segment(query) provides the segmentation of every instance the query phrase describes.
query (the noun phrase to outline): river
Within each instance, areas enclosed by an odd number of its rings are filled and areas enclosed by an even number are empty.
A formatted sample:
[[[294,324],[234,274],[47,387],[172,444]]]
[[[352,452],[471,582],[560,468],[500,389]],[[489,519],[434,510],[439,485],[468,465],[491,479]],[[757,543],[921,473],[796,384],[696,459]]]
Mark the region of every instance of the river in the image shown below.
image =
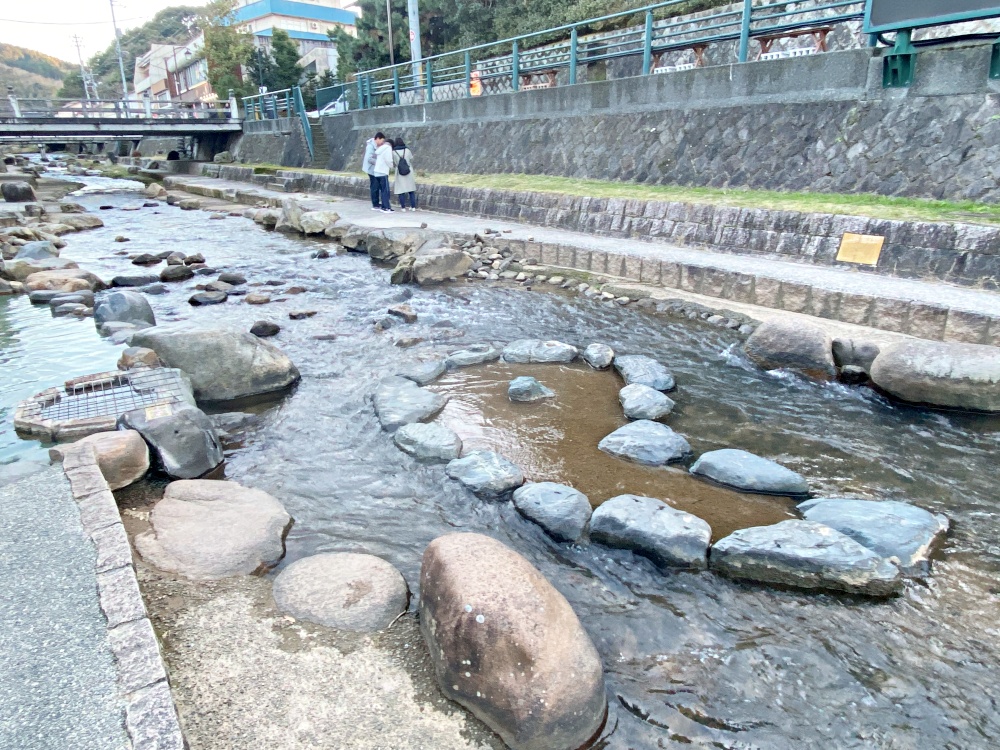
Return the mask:
[[[208,214],[169,207],[119,210],[142,202],[135,185],[83,177],[94,190],[74,198],[104,218],[105,228],[68,236],[64,255],[104,277],[138,270],[115,251],[203,253],[211,266],[244,273],[251,282],[280,281],[310,290],[260,308],[231,301],[216,307],[191,308],[184,290],[149,299],[160,322],[178,320],[247,328],[258,318],[274,319],[284,329],[275,342],[296,362],[304,377],[282,401],[258,407],[264,423],[227,456],[226,476],[276,495],[296,520],[288,539],[288,561],[321,551],[367,551],[397,565],[416,594],[422,550],[436,536],[462,529],[490,534],[527,556],[569,600],[602,654],[611,709],[601,748],[719,747],[726,748],[993,748],[1000,734],[1000,520],[997,477],[1000,419],[899,407],[868,391],[759,372],[739,355],[737,333],[700,323],[604,305],[573,295],[475,282],[412,291],[418,323],[376,332],[372,322],[409,291],[388,284],[388,271],[358,254],[333,254],[334,244],[271,233],[243,218],[208,219]],[[374,416],[370,398],[379,378],[409,363],[471,344],[529,338],[555,338],[581,346],[600,340],[622,353],[646,354],[665,362],[677,378],[676,409],[665,421],[690,441],[695,453],[722,447],[743,448],[776,460],[808,477],[814,493],[904,500],[950,517],[954,526],[930,578],[890,601],[776,590],[731,582],[709,573],[663,573],[627,552],[554,542],[507,504],[483,503],[445,477],[442,465],[422,465],[397,450]],[[696,482],[680,471],[642,469],[603,457],[594,447],[598,438],[625,422],[617,407],[615,376],[578,367],[493,365],[449,374],[431,387],[451,394],[451,402],[439,419],[457,428],[469,447],[494,446],[522,465],[531,480],[570,481],[597,502],[624,491],[656,495],[709,520],[717,536],[739,527],[793,516],[794,505],[784,500],[737,495]],[[18,400],[74,376],[114,368],[121,347],[99,338],[91,319],[52,318],[48,309],[19,298],[0,298],[0,408],[4,415],[0,463],[45,459],[44,447],[13,435],[11,413]],[[500,394],[510,376],[529,372],[564,396],[538,407],[508,404]],[[288,310],[317,310],[313,318],[291,322]],[[400,335],[425,339],[411,348],[394,345]],[[320,246],[332,250],[329,260],[309,257]]]

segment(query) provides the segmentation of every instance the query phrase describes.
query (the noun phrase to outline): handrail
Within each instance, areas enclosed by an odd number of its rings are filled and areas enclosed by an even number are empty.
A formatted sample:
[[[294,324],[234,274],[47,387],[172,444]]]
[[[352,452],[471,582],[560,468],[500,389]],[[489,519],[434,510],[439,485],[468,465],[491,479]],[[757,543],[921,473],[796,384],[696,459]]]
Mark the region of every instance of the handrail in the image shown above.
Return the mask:
[[[657,17],[665,9],[685,5],[689,0],[668,0],[661,2],[509,38],[428,56],[422,59],[358,72],[354,80],[359,109],[400,104],[402,94],[410,92],[428,102],[434,99],[436,89],[442,94],[477,95],[487,92],[481,87],[478,93],[472,94],[472,80],[483,82],[509,80],[508,90],[519,91],[522,76],[527,84],[534,73],[553,71],[549,85],[555,85],[554,71],[569,69],[568,84],[575,84],[579,65],[630,56],[640,57],[644,76],[653,72],[662,53],[720,42],[736,42],[736,62],[748,62],[751,39],[813,25],[826,26],[864,18],[865,0],[757,0],[744,0],[742,9],[723,10],[703,15]],[[644,24],[585,35],[580,33],[605,22],[634,16],[644,17]]]
[[[314,146],[311,127],[305,108],[300,86],[295,86],[293,89],[293,98],[295,110],[299,117],[302,125],[310,156],[310,162],[315,158]]]

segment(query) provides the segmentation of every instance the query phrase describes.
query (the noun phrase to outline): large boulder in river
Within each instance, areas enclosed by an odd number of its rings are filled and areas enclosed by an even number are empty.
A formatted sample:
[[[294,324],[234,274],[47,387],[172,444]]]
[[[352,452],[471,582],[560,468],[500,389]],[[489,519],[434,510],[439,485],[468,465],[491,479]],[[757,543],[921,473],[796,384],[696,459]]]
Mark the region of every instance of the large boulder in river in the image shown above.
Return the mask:
[[[37,196],[30,183],[22,181],[5,181],[0,184],[0,194],[6,202],[34,202],[38,200]]]
[[[837,376],[832,350],[832,339],[824,329],[804,321],[785,319],[774,319],[762,323],[747,340],[744,345],[744,351],[753,362],[764,370],[788,369],[800,372],[809,377],[824,381],[832,380]]]
[[[619,393],[619,399],[626,417],[632,419],[657,420],[671,412],[675,405],[674,401],[660,391],[639,383],[633,383],[624,387]]]
[[[247,488],[231,481],[209,480],[189,480],[170,483],[150,514],[150,529],[135,537],[135,548],[142,558],[157,568],[195,580],[209,580],[263,572],[275,566],[284,555],[284,538],[293,521],[279,501],[263,491]]]
[[[459,457],[462,450],[462,442],[459,436],[452,430],[442,425],[434,424],[425,424],[417,422],[401,426],[395,433],[393,437],[395,444],[403,451],[419,459],[431,460],[450,461]]]
[[[275,225],[275,230],[280,232],[291,233],[301,233],[303,230],[301,223],[301,218],[304,212],[298,202],[294,199],[289,198],[283,201],[279,216]]]
[[[1000,411],[1000,348],[973,344],[945,343],[914,339],[903,341],[884,347],[875,359],[870,372],[873,383],[887,393],[903,401],[936,406],[993,412]]]
[[[413,281],[421,286],[443,282],[462,275],[472,266],[472,258],[461,250],[449,248],[422,248],[415,254],[411,272]]]
[[[186,403],[175,403],[151,409],[137,409],[126,412],[119,417],[119,427],[137,431],[153,449],[158,469],[173,479],[192,479],[204,476],[220,465],[224,459],[222,446],[213,424],[207,415],[199,409]]]
[[[390,228],[372,231],[365,236],[363,244],[371,258],[382,261],[389,261],[414,252],[425,246],[439,248],[445,240],[444,235],[427,230],[408,228]]]
[[[675,388],[675,379],[665,366],[653,359],[643,355],[618,355],[613,360],[614,367],[622,377],[627,385],[636,384],[641,384],[659,391],[669,391]]]
[[[407,608],[409,596],[408,587],[401,573],[387,561],[373,555],[352,553],[323,553],[300,559],[292,563],[277,576],[273,584],[273,596],[279,609],[295,618],[337,629],[358,632],[375,632],[385,629]]]
[[[57,445],[49,451],[51,458],[61,461],[69,452],[90,446],[94,451],[99,468],[110,489],[115,490],[125,487],[141,479],[151,466],[148,446],[140,434],[133,430],[118,430],[92,434],[68,445]]]
[[[929,571],[930,554],[947,533],[950,523],[945,516],[932,513],[907,503],[895,501],[875,501],[851,498],[815,498],[802,503],[797,507],[807,520],[824,524],[848,536],[865,547],[893,561],[907,574],[923,574]]]
[[[79,231],[83,230],[103,227],[104,223],[100,218],[92,214],[75,214],[71,215],[61,215],[58,222],[63,225],[69,226],[74,230]]]
[[[487,499],[496,499],[501,498],[524,483],[524,476],[520,468],[501,455],[491,451],[473,451],[463,457],[450,461],[446,468],[446,473],[449,477],[458,481],[478,496]]]
[[[138,292],[122,291],[117,291],[105,295],[96,305],[94,311],[94,320],[97,327],[109,322],[139,322],[155,327],[156,323],[153,311],[145,296]]]
[[[677,567],[704,569],[711,535],[711,528],[707,522],[689,513],[676,509],[657,499],[633,495],[622,495],[610,499],[601,504],[592,514],[590,536],[593,541],[612,547],[628,549],[651,560],[660,567]]]
[[[75,268],[66,268],[68,269],[43,271],[32,274],[24,280],[24,287],[26,292],[39,291],[50,291],[71,292],[83,290],[97,291],[107,287],[102,280],[94,274],[86,270]]]
[[[69,259],[57,257],[42,257],[40,258],[17,258],[2,263],[2,276],[8,280],[19,281],[25,281],[33,275],[45,272],[53,272],[69,270],[78,270],[77,263]]]
[[[703,454],[689,469],[692,474],[704,476],[718,483],[737,489],[755,493],[796,496],[809,494],[809,487],[806,479],[799,474],[775,462],[738,449],[721,449]]]
[[[606,369],[610,367],[614,360],[615,356],[615,352],[610,346],[599,343],[592,343],[585,348],[582,354],[583,359],[594,369]]]
[[[513,503],[520,514],[542,527],[549,535],[560,541],[575,542],[579,540],[591,517],[592,509],[590,502],[586,495],[569,486],[551,482],[537,482],[524,485],[515,490],[512,496]]]
[[[299,370],[281,350],[251,334],[219,329],[205,329],[182,324],[172,324],[143,330],[133,334],[130,345],[151,348],[168,367],[176,367],[187,373],[191,379],[195,397],[199,402],[226,401],[284,390],[300,379]]]
[[[578,355],[578,349],[574,346],[557,341],[546,341],[535,339],[522,339],[508,344],[503,351],[503,361],[510,363],[571,363]]]
[[[15,260],[24,259],[34,259],[55,258],[60,256],[60,250],[50,241],[36,241],[28,242],[19,248],[15,256]]]
[[[597,446],[600,450],[611,455],[645,465],[660,466],[681,460],[691,453],[691,448],[687,440],[665,425],[648,420],[636,420],[616,430],[601,440]]]
[[[898,592],[902,585],[900,570],[895,564],[844,534],[824,524],[806,520],[787,520],[774,525],[741,529],[715,543],[712,547],[709,564],[712,570],[732,578],[810,589],[827,589],[876,596],[887,596]]]
[[[498,734],[512,750],[575,750],[587,744],[600,730],[607,710],[601,659],[568,602],[526,559],[496,540],[479,534],[461,533],[436,538],[426,549],[421,569],[420,623],[439,685],[446,696],[466,707]]]
[[[299,218],[299,223],[303,233],[308,235],[323,234],[325,230],[335,224],[340,218],[339,214],[331,210],[321,210],[319,211],[311,211],[303,213]]]

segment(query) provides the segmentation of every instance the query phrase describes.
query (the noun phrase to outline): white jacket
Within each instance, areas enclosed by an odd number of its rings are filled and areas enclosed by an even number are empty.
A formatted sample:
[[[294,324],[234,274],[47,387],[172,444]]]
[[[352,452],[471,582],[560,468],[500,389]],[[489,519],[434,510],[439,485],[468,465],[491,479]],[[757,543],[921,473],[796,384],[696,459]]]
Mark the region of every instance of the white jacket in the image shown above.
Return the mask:
[[[387,140],[375,150],[376,162],[372,174],[376,176],[388,176],[393,169],[392,147]]]
[[[369,161],[374,154],[376,147],[374,138],[371,138],[367,141],[362,163],[362,171],[369,175],[373,175],[373,167],[369,165]]]

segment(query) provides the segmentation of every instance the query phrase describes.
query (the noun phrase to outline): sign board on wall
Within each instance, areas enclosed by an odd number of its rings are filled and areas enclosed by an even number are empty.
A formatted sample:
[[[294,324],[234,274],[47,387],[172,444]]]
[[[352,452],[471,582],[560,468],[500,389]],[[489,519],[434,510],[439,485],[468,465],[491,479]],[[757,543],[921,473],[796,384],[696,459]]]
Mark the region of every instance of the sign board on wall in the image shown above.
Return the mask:
[[[873,266],[877,265],[884,242],[884,237],[879,236],[844,233],[836,260],[839,261]]]
[[[1000,16],[1000,1],[992,0],[867,0],[865,11],[865,25],[863,30],[867,33],[893,31]]]

